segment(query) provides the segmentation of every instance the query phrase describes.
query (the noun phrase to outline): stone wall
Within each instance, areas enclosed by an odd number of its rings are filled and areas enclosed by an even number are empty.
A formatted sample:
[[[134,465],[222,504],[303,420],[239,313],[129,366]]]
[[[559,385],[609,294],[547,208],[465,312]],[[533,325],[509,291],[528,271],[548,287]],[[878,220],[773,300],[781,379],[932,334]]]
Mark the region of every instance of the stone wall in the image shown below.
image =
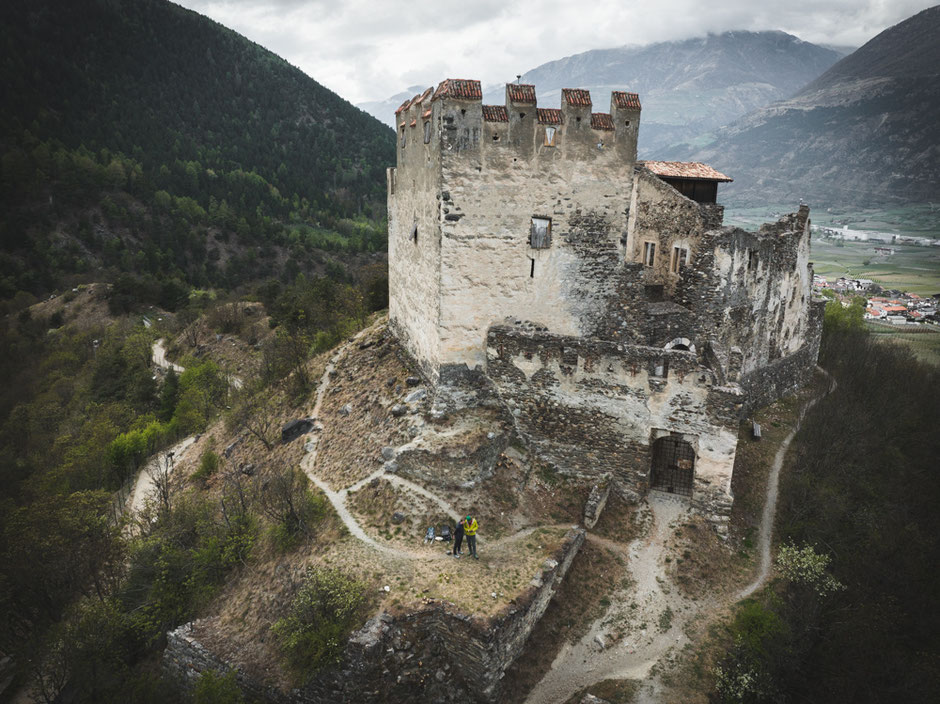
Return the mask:
[[[269,685],[215,656],[195,638],[192,624],[187,624],[169,633],[163,660],[164,670],[189,691],[202,673],[208,670],[224,672],[234,668],[243,691],[254,699],[275,704],[320,704],[324,702],[371,702],[392,704],[418,702],[497,702],[503,673],[521,653],[529,637],[561,583],[584,540],[584,529],[572,528],[558,549],[540,568],[527,590],[492,618],[479,618],[460,612],[453,604],[427,599],[419,608],[394,614],[382,611],[349,639],[342,664],[335,670],[321,675],[302,688],[286,692]]]
[[[700,362],[695,352],[629,345],[557,335],[521,324],[491,327],[488,338],[487,374],[493,381],[503,402],[515,417],[517,428],[541,458],[561,473],[594,479],[608,472],[615,483],[636,494],[644,494],[648,487],[652,441],[664,434],[679,434],[695,448],[695,481],[691,503],[708,515],[731,508],[730,483],[736,448],[738,419],[745,399],[737,386],[720,385],[713,371]]]

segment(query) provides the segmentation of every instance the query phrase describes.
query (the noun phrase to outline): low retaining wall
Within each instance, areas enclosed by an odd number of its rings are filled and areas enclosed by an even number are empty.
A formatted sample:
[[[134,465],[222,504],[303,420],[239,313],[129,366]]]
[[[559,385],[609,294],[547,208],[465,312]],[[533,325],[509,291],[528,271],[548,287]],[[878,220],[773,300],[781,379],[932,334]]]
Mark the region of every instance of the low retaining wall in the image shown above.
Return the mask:
[[[303,688],[285,692],[254,679],[233,664],[221,660],[193,637],[193,624],[186,624],[169,633],[163,660],[164,670],[185,688],[190,690],[203,672],[210,670],[224,672],[235,668],[239,684],[248,696],[275,704],[310,704],[330,701],[407,703],[416,701],[439,702],[496,702],[504,672],[520,654],[584,542],[584,530],[576,526],[568,531],[557,551],[543,563],[527,590],[496,615],[485,619],[460,612],[453,603],[427,599],[419,608],[400,614],[380,613],[352,636],[346,646],[344,661],[338,669],[320,675]]]

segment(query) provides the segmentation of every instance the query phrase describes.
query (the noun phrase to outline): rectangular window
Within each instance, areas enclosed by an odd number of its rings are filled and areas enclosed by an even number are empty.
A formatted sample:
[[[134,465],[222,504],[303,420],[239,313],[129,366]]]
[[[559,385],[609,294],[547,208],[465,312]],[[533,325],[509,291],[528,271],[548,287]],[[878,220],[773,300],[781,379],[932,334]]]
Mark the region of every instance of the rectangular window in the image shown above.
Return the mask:
[[[655,261],[656,243],[648,241],[644,243],[644,255],[643,259],[644,263],[647,267],[654,267]]]
[[[532,248],[539,249],[550,247],[551,239],[551,219],[543,217],[532,217],[531,220],[529,243]]]
[[[430,142],[431,134],[431,125],[430,121],[424,121],[424,143],[427,144]]]
[[[556,128],[552,126],[546,126],[545,131],[544,145],[555,147],[555,142]]]
[[[688,249],[684,247],[673,246],[670,268],[673,273],[678,273],[688,265]]]

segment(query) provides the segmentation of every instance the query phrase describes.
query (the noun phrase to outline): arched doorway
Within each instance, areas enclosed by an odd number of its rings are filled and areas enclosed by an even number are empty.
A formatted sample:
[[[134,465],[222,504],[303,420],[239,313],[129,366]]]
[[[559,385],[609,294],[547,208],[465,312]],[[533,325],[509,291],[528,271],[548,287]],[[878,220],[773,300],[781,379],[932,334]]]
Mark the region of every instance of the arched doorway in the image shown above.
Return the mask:
[[[652,448],[652,459],[650,479],[650,488],[685,496],[691,496],[692,492],[694,472],[695,452],[691,444],[676,436],[665,436],[654,441]]]

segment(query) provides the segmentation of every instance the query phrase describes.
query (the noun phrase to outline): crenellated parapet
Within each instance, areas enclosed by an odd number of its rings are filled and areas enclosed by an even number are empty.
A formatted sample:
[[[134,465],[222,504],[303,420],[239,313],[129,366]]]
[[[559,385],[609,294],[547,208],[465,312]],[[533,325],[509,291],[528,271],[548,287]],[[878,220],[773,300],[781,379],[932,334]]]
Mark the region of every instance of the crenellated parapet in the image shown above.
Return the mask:
[[[447,79],[403,103],[396,111],[398,155],[397,168],[407,168],[412,164],[426,166],[429,160],[459,156],[494,159],[562,159],[576,161],[617,160],[622,164],[635,162],[641,106],[638,94],[616,91],[610,95],[609,112],[595,112],[591,94],[587,89],[563,89],[560,109],[539,108],[534,84],[507,83],[504,105],[482,105],[482,86],[477,80]]]

